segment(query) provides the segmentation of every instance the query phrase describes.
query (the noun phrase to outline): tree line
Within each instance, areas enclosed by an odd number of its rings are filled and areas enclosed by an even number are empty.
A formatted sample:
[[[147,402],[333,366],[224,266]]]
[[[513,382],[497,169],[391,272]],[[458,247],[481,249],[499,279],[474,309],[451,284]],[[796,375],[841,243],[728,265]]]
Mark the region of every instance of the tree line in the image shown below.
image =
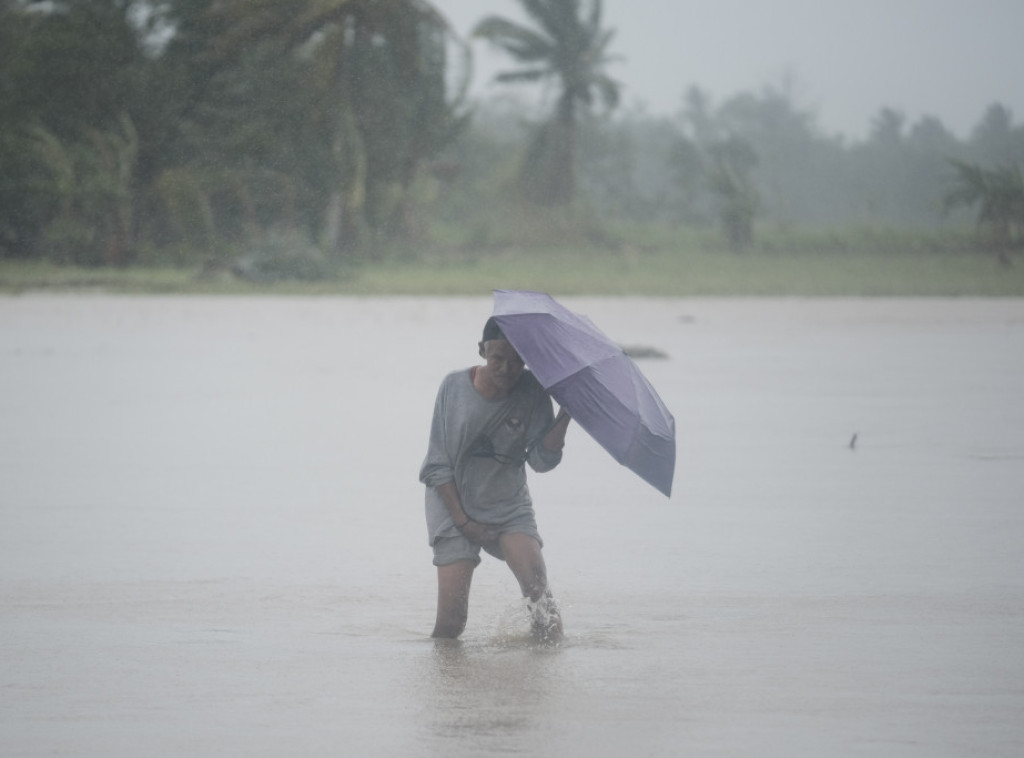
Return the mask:
[[[425,164],[460,130],[462,122],[460,69],[467,76],[466,52],[431,5],[415,0],[187,0],[69,0],[44,3],[4,0],[0,8],[0,244],[6,256],[46,256],[83,263],[123,264],[137,258],[147,249],[212,250],[283,234],[335,254],[364,245],[371,237],[409,235],[416,231],[418,187]]]
[[[1024,125],[1014,123],[1011,111],[996,102],[986,109],[966,140],[953,135],[938,118],[927,116],[911,124],[895,109],[883,107],[871,121],[869,135],[858,142],[822,131],[812,110],[801,107],[796,97],[784,87],[765,87],[757,92],[743,92],[717,103],[697,86],[688,89],[674,118],[653,118],[642,113],[623,115],[591,129],[584,164],[596,198],[610,214],[622,209],[638,219],[696,225],[718,224],[735,248],[750,245],[755,224],[779,229],[874,228],[931,232],[975,226],[980,244],[1008,247],[1024,245],[1024,185],[1020,179],[1024,160]]]
[[[922,228],[974,221],[993,244],[1012,246],[1024,240],[1024,205],[1020,169],[1024,162],[1024,129],[1004,106],[992,104],[967,140],[954,137],[935,117],[908,124],[896,110],[881,109],[866,140],[854,143],[825,133],[784,87],[736,95],[718,103],[697,87],[687,89],[673,118],[618,109],[623,89],[609,73],[614,61],[614,31],[603,26],[601,0],[521,0],[528,23],[484,16],[474,32],[507,53],[510,67],[497,78],[507,88],[550,82],[553,101],[537,112],[510,101],[473,102],[465,95],[472,73],[469,49],[430,2],[414,0],[0,0],[0,257],[114,265],[152,260],[189,262],[256,249],[313,262],[372,256],[385,247],[427,245],[441,227],[459,231],[443,239],[482,249],[505,238],[493,231],[506,222],[538,224],[553,216],[598,243],[611,222],[718,227],[733,247],[749,247],[759,226],[796,227],[870,225]]]

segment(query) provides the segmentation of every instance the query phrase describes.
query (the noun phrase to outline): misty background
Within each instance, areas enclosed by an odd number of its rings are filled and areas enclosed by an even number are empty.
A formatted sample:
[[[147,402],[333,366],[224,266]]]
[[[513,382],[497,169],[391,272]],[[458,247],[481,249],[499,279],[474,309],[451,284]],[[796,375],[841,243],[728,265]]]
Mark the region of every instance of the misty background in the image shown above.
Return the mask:
[[[910,123],[932,115],[958,137],[967,138],[988,106],[998,101],[1019,116],[1024,114],[1024,88],[1019,86],[1019,72],[1024,69],[1024,50],[1019,43],[1019,30],[1024,24],[1024,5],[1014,0],[861,0],[822,0],[810,4],[801,0],[723,0],[713,3],[655,0],[607,1],[603,12],[608,26],[615,29],[614,48],[621,57],[610,70],[626,86],[625,103],[668,117],[682,109],[684,89],[693,83],[720,99],[767,85],[789,86],[801,107],[812,111],[823,133],[860,141],[869,136],[874,117],[884,106],[898,110]],[[484,12],[523,20],[526,16],[517,0],[438,0],[436,4],[458,31],[468,37]],[[492,77],[508,66],[505,58],[480,41],[474,41],[474,94],[493,94]]]
[[[1015,3],[774,3],[667,4],[555,0],[527,5],[514,0],[268,2],[153,0],[3,1],[0,13],[0,258],[94,265],[214,265],[242,257],[265,273],[317,279],[338,263],[451,249],[473,256],[528,246],[670,247],[694,239],[731,249],[798,244],[796,236],[828,230],[830,247],[843,248],[897,229],[921,235],[914,245],[1015,248],[1024,243],[1024,132],[1015,77],[1022,52],[1011,38],[1023,14]]]

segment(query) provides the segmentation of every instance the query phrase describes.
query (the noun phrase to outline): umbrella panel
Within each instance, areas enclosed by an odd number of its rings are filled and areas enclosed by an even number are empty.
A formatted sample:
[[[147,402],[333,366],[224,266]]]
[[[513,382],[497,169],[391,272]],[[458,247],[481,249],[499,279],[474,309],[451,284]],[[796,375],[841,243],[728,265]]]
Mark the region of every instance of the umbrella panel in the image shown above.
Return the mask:
[[[508,339],[527,362],[532,372],[545,387],[555,384],[589,365],[606,357],[622,355],[622,351],[602,334],[592,332],[575,323],[568,323],[557,315],[548,313],[529,313],[499,316],[497,320]]]
[[[618,462],[628,467],[666,495],[670,495],[675,463],[674,424],[666,409],[658,402],[647,381],[628,357],[621,354],[585,368],[548,389],[553,398]]]

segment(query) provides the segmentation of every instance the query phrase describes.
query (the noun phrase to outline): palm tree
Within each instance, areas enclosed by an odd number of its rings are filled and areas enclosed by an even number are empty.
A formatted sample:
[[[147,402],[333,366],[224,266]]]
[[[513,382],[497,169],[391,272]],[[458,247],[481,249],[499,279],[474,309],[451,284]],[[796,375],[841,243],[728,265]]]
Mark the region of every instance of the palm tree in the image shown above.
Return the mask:
[[[986,227],[990,230],[992,241],[999,250],[1001,259],[1007,261],[1004,250],[1024,243],[1024,179],[1019,165],[1007,165],[988,170],[979,166],[955,160],[949,161],[957,171],[956,181],[944,198],[944,209],[947,213],[956,206],[979,207],[977,222],[979,228]]]
[[[712,164],[707,177],[709,188],[715,197],[720,221],[731,248],[736,251],[746,250],[753,242],[753,224],[760,202],[751,174],[758,162],[757,152],[745,140],[734,137],[711,145],[708,149]]]
[[[364,231],[400,233],[406,230],[410,188],[425,160],[438,151],[463,123],[459,111],[466,81],[453,86],[451,51],[467,54],[441,14],[426,0],[226,0],[211,7],[211,12],[224,26],[225,32],[215,40],[210,54],[222,60],[237,58],[256,43],[289,52],[309,62],[311,75],[322,80],[331,95],[315,115],[327,125],[330,170],[335,178],[323,211],[321,241],[328,253],[345,244],[357,244]],[[468,79],[468,61],[464,60],[461,73]]]
[[[601,27],[602,0],[518,0],[537,27],[531,28],[494,15],[486,18],[475,27],[474,34],[509,54],[522,68],[497,74],[498,82],[556,82],[559,92],[552,117],[538,132],[528,153],[523,171],[524,187],[531,198],[540,204],[567,204],[575,194],[578,118],[579,109],[588,109],[599,99],[609,110],[618,105],[620,85],[605,74],[605,67],[615,59],[607,53],[615,30]]]

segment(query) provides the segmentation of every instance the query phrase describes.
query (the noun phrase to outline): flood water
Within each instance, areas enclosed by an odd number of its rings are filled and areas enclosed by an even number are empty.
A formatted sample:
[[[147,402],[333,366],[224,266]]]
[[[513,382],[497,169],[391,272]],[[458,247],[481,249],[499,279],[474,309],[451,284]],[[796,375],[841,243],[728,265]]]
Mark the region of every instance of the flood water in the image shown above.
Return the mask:
[[[36,295],[0,299],[0,752],[5,756],[760,756],[1012,756],[1024,751],[1024,300],[708,300],[565,298],[622,344],[657,347],[669,357],[639,363],[677,419],[678,457],[674,494],[669,500],[614,462],[576,426],[570,427],[563,466],[531,480],[553,588],[563,607],[567,638],[556,648],[531,643],[514,580],[504,565],[487,557],[475,576],[468,629],[460,643],[432,642],[435,583],[417,478],[437,385],[448,369],[472,365],[490,298],[154,298]]]

